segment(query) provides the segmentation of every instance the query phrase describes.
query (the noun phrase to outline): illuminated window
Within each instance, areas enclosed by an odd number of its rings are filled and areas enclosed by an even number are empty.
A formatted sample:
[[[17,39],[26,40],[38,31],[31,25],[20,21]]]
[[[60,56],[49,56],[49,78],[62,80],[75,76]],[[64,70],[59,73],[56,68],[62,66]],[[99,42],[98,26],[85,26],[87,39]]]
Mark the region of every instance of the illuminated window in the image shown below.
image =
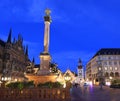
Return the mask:
[[[101,70],[101,67],[99,67],[99,70]]]
[[[110,70],[112,70],[112,67],[110,67]]]
[[[107,70],[107,67],[103,68],[106,70]]]
[[[116,68],[115,66],[115,70],[118,70],[117,66]]]

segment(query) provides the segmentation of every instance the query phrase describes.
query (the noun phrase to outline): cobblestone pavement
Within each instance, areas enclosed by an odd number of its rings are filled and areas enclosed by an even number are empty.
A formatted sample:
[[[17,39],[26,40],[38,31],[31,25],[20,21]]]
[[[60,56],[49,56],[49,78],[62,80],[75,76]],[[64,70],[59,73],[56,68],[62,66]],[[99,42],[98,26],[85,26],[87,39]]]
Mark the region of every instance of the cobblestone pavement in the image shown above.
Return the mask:
[[[71,101],[120,101],[120,89],[116,89],[110,88],[106,86],[103,86],[103,90],[102,88],[101,90],[99,86],[90,86],[86,87],[79,87],[75,88],[75,87],[71,89]]]

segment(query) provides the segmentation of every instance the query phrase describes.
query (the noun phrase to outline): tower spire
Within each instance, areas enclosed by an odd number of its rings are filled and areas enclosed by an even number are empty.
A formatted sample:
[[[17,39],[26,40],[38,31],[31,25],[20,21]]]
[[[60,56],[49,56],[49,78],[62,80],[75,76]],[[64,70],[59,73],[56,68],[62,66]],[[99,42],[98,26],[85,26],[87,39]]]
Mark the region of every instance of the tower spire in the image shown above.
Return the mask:
[[[11,39],[12,29],[10,27],[9,35],[8,36],[7,43],[11,43]]]
[[[82,62],[80,58],[79,58],[78,62],[78,66],[82,66]]]
[[[82,62],[80,58],[79,57],[78,64],[78,68],[82,68]]]

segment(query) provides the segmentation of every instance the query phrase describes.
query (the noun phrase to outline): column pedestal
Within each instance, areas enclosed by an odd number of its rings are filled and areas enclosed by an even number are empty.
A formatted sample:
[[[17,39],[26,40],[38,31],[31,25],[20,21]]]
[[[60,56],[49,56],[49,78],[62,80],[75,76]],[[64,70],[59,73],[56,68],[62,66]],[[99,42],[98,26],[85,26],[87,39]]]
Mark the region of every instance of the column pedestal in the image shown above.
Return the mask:
[[[40,56],[40,61],[41,61],[40,65],[40,69],[37,74],[40,75],[49,75],[50,73],[50,63],[51,57],[49,53],[41,53]]]

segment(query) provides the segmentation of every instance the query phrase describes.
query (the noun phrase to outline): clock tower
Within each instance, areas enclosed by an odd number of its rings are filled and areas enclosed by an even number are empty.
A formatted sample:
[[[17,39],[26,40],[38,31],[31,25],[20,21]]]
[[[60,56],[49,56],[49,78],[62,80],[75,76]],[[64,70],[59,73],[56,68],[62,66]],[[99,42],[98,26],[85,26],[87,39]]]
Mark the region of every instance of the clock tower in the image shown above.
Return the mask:
[[[78,76],[80,83],[84,78],[83,68],[81,59],[79,59],[78,64]]]

